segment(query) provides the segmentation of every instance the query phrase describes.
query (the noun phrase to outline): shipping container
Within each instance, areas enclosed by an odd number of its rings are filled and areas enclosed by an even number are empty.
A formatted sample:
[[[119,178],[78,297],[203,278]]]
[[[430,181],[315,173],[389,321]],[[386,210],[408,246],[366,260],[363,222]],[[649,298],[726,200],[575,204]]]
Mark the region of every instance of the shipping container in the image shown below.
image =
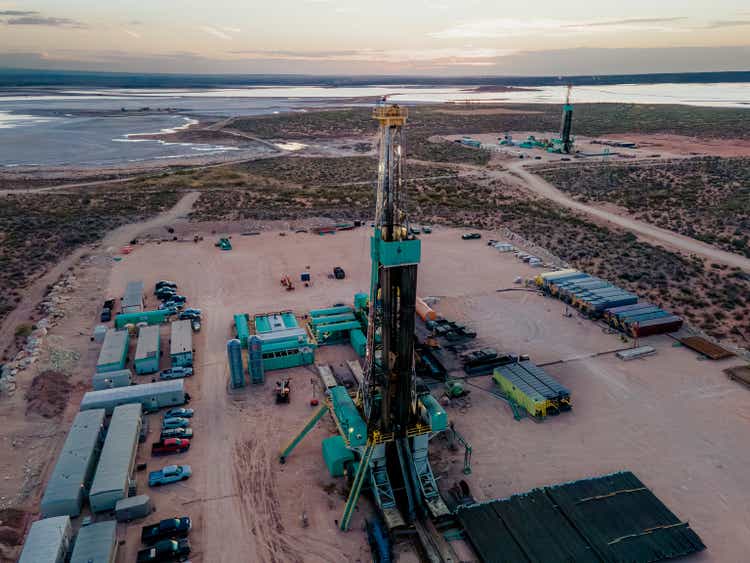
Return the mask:
[[[42,519],[33,523],[26,538],[18,563],[65,563],[73,534],[70,517],[66,515]]]
[[[171,325],[170,356],[172,366],[187,367],[193,365],[194,358],[193,357],[192,328],[190,319],[173,321]]]
[[[133,381],[133,373],[128,369],[114,371],[94,374],[92,381],[92,386],[95,391],[100,390],[127,386],[131,385]]]
[[[678,331],[683,326],[683,321],[679,316],[670,315],[670,316],[643,321],[637,326],[637,335],[641,337],[674,332]]]
[[[137,325],[138,324],[144,322],[150,325],[164,324],[175,311],[168,309],[161,309],[159,310],[144,311],[139,313],[119,314],[115,317],[115,326],[119,329],[129,324]]]
[[[144,410],[148,412],[153,412],[166,407],[185,405],[186,397],[183,378],[174,380],[163,381],[95,391],[85,393],[81,402],[80,410],[98,409],[102,408],[106,410],[107,414],[111,414],[116,406],[128,404],[141,404]]]
[[[98,359],[96,366],[96,372],[101,373],[125,369],[129,347],[129,335],[127,331],[113,330],[109,329],[106,333]]]
[[[650,304],[645,302],[640,303],[607,309],[604,313],[608,316],[618,316],[622,314],[641,309],[654,306]]]
[[[518,378],[516,374],[509,370],[505,369],[506,366],[496,367],[493,373],[493,379],[500,387],[502,391],[508,399],[513,401],[522,407],[532,416],[542,418],[546,416],[549,403],[544,397],[522,380]]]
[[[118,522],[129,522],[133,520],[148,517],[153,511],[153,505],[149,496],[144,494],[126,498],[117,501],[115,508],[115,517]]]
[[[639,324],[643,322],[666,317],[671,316],[672,314],[660,309],[659,310],[630,317],[623,320],[623,325],[627,327],[631,326],[637,323]]]
[[[89,503],[93,512],[113,511],[117,501],[128,496],[129,486],[134,467],[141,426],[142,409],[140,404],[130,404],[119,406],[115,408],[107,431],[107,435],[89,494]]]
[[[159,371],[160,355],[160,329],[158,325],[142,327],[139,331],[136,349],[134,364],[135,372],[140,375],[154,373]]]

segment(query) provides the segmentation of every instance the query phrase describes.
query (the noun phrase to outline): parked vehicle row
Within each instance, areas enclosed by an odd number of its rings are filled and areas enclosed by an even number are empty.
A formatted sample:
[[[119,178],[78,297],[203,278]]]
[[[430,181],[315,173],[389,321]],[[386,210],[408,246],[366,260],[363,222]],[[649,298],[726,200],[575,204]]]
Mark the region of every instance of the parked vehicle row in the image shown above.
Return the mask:
[[[146,563],[183,560],[190,554],[191,549],[187,537],[192,527],[192,523],[189,517],[182,517],[165,519],[155,524],[142,527],[141,536],[141,542],[149,547],[138,552],[137,563]]]

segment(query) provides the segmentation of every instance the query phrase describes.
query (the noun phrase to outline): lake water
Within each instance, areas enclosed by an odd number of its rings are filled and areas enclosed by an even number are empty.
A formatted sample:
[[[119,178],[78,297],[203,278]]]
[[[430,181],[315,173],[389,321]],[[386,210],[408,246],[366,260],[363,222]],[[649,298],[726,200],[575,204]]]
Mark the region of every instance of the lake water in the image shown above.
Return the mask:
[[[191,124],[193,118],[269,114],[345,103],[352,98],[377,99],[386,94],[393,103],[430,103],[470,101],[478,103],[563,103],[566,89],[557,85],[507,92],[478,92],[471,88],[396,86],[344,87],[270,87],[193,90],[158,89],[63,89],[26,95],[13,90],[0,90],[0,167],[64,165],[108,165],[149,160],[229,153],[239,149],[227,146],[186,143],[167,143],[156,140],[132,139],[133,135],[173,130]],[[573,93],[573,103],[606,103],[677,104],[718,107],[750,108],[750,83],[721,83],[717,84],[680,84],[577,86]],[[131,111],[145,107],[156,109],[172,109],[170,113],[136,114]],[[122,109],[132,110],[113,115],[96,115],[96,112],[116,112]]]

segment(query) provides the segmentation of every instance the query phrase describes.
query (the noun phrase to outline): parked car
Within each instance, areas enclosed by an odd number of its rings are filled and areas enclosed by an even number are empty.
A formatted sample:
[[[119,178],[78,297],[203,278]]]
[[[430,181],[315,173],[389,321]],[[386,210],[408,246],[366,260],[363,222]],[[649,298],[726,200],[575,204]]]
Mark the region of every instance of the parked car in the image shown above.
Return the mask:
[[[167,429],[162,429],[160,437],[162,441],[171,438],[185,438],[192,439],[194,434],[192,428],[169,428]]]
[[[186,537],[189,533],[192,526],[191,519],[186,516],[165,519],[155,524],[144,526],[142,527],[141,536],[142,543],[149,545],[164,539],[173,539]]]
[[[190,421],[189,419],[178,417],[172,417],[168,418],[164,418],[162,422],[162,429],[177,428],[185,428],[189,427]]]
[[[168,300],[159,305],[158,310],[169,309],[173,309],[177,312],[184,308],[184,303],[177,302],[170,300]]]
[[[107,322],[111,321],[112,316],[112,312],[111,309],[107,308],[103,308],[100,315],[100,321],[103,322]]]
[[[202,314],[202,310],[198,308],[187,308],[183,311],[186,313],[194,314],[200,317]]]
[[[188,310],[184,310],[178,315],[179,320],[199,320],[202,318],[201,317],[200,313],[195,313]]]
[[[187,539],[181,539],[179,540],[163,540],[156,543],[152,546],[138,551],[137,558],[137,563],[152,563],[179,560],[184,560],[190,553],[191,549]]]
[[[160,280],[155,283],[155,292],[163,288],[166,288],[177,289],[177,284],[174,282],[166,280]]]
[[[179,466],[181,465],[169,465],[159,470],[150,472],[149,475],[148,485],[151,487],[155,487],[164,485],[189,479],[192,475],[192,471],[190,465]]]
[[[481,233],[477,233],[473,232],[475,233],[466,233],[462,234],[461,238],[464,240],[470,240],[481,239]]]
[[[170,300],[176,303],[183,303],[183,304],[187,302],[187,297],[183,295],[174,294]]]
[[[194,414],[194,409],[190,408],[180,407],[174,407],[167,410],[164,414],[164,418],[180,417],[185,418],[192,418]]]
[[[173,290],[164,289],[155,294],[157,298],[158,299],[163,302],[166,301],[170,300],[175,294],[176,296],[176,292],[177,291]]]
[[[165,380],[178,379],[188,377],[193,375],[193,368],[187,367],[174,367],[161,371],[160,375],[160,379]]]
[[[109,298],[104,301],[103,308],[107,308],[113,311],[115,307],[116,300],[113,298]]]
[[[192,319],[191,322],[191,326],[193,331],[198,333],[201,329],[201,323],[199,319]]]
[[[341,267],[338,266],[334,267],[333,272],[335,279],[345,279],[345,273],[344,271]]]
[[[190,440],[179,438],[170,438],[168,439],[163,439],[158,442],[153,443],[151,451],[152,455],[165,455],[175,453],[181,453],[187,451],[190,447]]]
[[[422,228],[422,232],[426,234],[428,234],[432,233],[432,228],[429,226],[423,226]]]

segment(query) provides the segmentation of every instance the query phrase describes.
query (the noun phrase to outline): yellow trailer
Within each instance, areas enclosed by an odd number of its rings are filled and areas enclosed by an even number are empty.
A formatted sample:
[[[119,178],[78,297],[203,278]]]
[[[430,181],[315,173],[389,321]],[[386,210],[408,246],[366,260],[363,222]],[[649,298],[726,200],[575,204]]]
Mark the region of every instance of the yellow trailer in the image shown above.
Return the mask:
[[[505,395],[520,405],[531,415],[538,418],[543,418],[547,416],[548,410],[552,407],[551,403],[540,394],[517,377],[512,373],[499,367],[495,369],[493,375],[493,379],[500,387]]]

